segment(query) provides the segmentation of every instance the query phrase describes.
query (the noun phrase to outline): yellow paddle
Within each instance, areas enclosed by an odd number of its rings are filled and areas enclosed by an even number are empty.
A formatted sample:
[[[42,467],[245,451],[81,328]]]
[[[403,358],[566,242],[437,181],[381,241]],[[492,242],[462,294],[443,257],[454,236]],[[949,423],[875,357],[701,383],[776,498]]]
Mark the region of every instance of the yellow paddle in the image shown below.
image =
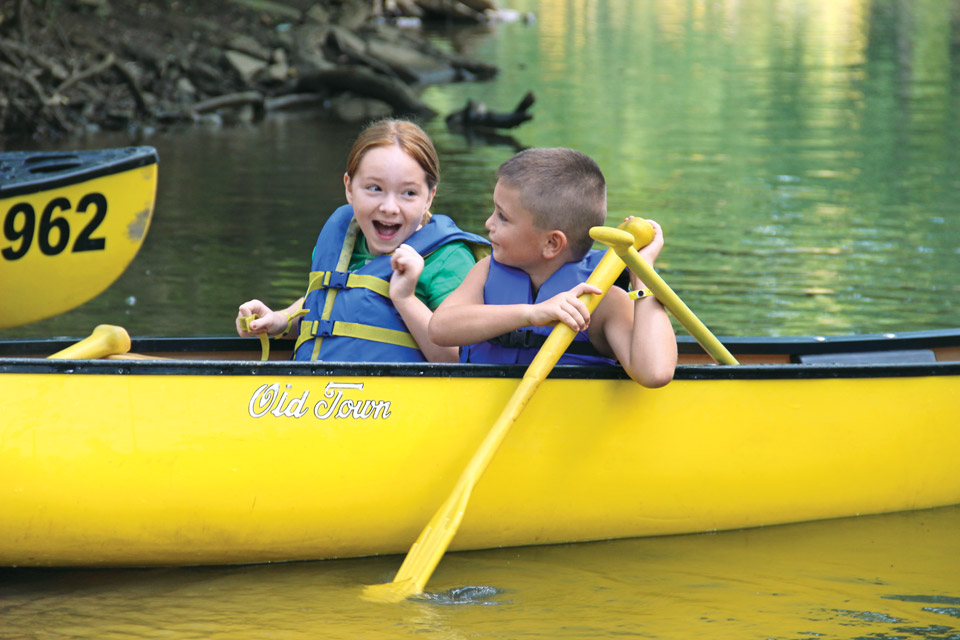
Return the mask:
[[[720,364],[735,365],[739,363],[711,332],[693,313],[669,286],[640,255],[634,246],[634,236],[625,231],[606,227],[594,227],[589,231],[592,238],[611,247],[627,265],[653,293],[664,306],[671,311],[681,324],[698,342],[710,356]],[[648,226],[648,222],[633,217],[629,222],[630,226],[638,222]]]
[[[452,492],[434,515],[411,548],[392,582],[367,586],[363,593],[364,599],[381,602],[399,602],[422,591],[458,529],[471,493],[513,424],[527,404],[540,384],[544,380],[575,337],[575,332],[564,324],[558,324],[552,331],[527,369],[520,383],[495,423],[462,473]],[[591,314],[606,292],[624,269],[624,265],[613,249],[609,249],[587,281],[603,291],[601,295],[585,294],[581,297]],[[635,240],[637,246],[645,246],[653,237],[653,229]],[[634,236],[627,232],[621,232],[633,240]]]
[[[132,345],[128,333],[122,327],[111,325],[99,325],[93,331],[90,336],[48,357],[52,359],[95,359],[110,355],[127,353]]]

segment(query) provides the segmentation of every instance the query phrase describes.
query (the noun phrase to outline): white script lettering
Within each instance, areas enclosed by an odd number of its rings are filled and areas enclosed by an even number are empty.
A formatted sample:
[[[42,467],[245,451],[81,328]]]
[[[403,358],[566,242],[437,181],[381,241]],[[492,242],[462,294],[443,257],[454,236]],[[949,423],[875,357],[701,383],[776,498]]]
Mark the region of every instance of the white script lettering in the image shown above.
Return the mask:
[[[363,390],[363,383],[346,383],[328,382],[324,389],[324,398],[316,403],[312,408],[312,412],[317,419],[388,419],[391,414],[390,408],[391,402],[383,400],[360,399],[345,397],[345,393]],[[251,396],[248,406],[248,414],[255,419],[269,414],[275,417],[301,418],[311,411],[309,400],[309,390],[304,391],[298,397],[287,391],[293,388],[291,384],[284,385],[286,390],[281,390],[280,383],[261,385]]]

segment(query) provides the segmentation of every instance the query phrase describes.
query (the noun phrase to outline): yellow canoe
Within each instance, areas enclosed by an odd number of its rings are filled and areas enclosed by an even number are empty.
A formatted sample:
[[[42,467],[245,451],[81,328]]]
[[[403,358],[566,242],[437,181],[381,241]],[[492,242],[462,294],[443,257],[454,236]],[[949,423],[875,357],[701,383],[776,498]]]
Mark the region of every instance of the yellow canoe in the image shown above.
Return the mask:
[[[0,565],[109,566],[247,563],[405,553],[452,486],[518,383],[524,368],[478,365],[378,365],[347,363],[257,362],[259,342],[236,338],[134,339],[135,356],[97,360],[42,360],[69,341],[0,341]],[[960,504],[960,330],[880,336],[780,339],[724,339],[742,366],[708,365],[695,342],[681,339],[682,362],[672,383],[657,391],[641,388],[615,368],[557,367],[533,397],[476,487],[451,550],[702,532]]]
[[[22,325],[66,312],[98,296],[121,275],[136,255],[148,230],[154,209],[157,180],[157,153],[152,147],[130,147],[115,149],[62,152],[0,152],[0,219],[4,234],[0,237],[0,297],[5,307],[0,317],[0,329]]]

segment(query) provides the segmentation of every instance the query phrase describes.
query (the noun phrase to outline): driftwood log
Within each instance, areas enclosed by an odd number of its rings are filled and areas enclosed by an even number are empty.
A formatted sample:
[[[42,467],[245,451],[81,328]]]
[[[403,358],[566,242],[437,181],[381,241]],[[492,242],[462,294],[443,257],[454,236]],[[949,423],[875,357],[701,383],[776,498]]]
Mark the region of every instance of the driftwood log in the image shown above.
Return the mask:
[[[525,94],[513,111],[505,112],[492,111],[482,102],[469,100],[464,108],[447,116],[445,120],[447,125],[452,129],[505,129],[514,128],[533,118],[533,114],[528,111],[535,101],[535,97],[532,91]]]
[[[327,94],[334,94],[346,92],[383,101],[391,106],[400,114],[432,117],[437,113],[423,102],[403,83],[359,65],[345,65],[331,69],[314,72],[301,78],[297,85],[297,91]]]

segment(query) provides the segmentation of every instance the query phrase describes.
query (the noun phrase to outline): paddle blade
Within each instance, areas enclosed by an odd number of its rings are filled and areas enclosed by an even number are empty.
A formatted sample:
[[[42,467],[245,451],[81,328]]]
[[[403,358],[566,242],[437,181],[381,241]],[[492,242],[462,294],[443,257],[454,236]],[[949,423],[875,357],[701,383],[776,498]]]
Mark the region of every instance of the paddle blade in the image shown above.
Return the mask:
[[[411,579],[406,581],[395,581],[387,583],[371,585],[365,587],[361,595],[362,599],[372,602],[391,604],[399,603],[414,595],[420,594],[424,588],[415,585]]]
[[[99,325],[93,331],[90,336],[48,357],[50,359],[94,359],[116,354],[122,354],[128,352],[131,346],[129,335],[122,327],[111,325]]]
[[[393,581],[388,583],[366,586],[361,596],[364,600],[386,603],[398,603],[412,596],[422,593],[426,584],[459,528],[471,490],[482,472],[464,474],[454,491],[432,518],[410,550]],[[489,461],[497,447],[489,443],[485,442],[476,456],[485,456]]]
[[[361,597],[369,601],[395,603],[421,593],[459,528],[468,502],[474,488],[511,427],[553,364],[545,369],[538,368],[538,361],[556,362],[573,337],[573,332],[564,325],[559,325],[544,344],[513,395],[465,468],[452,492],[433,516],[410,549],[393,581],[389,583],[367,586]]]

